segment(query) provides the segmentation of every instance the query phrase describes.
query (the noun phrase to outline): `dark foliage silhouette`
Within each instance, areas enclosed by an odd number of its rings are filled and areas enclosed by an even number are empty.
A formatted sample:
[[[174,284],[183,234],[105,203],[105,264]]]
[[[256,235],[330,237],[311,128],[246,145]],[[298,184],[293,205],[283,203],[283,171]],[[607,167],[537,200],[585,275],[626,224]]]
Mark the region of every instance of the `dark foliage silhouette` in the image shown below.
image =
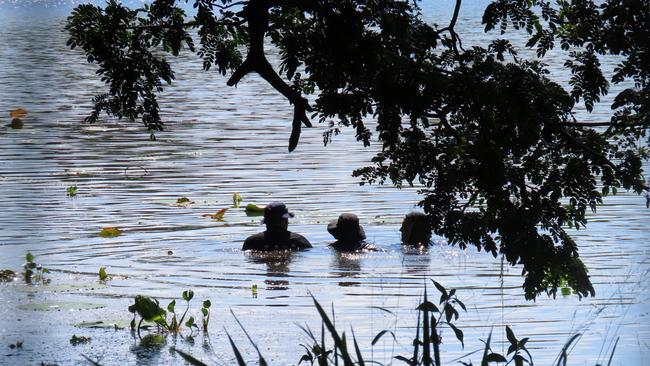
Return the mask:
[[[257,73],[288,100],[294,110],[288,150],[296,149],[302,125],[310,127],[312,118],[331,126],[323,138],[327,144],[343,125],[353,127],[358,140],[367,146],[375,137],[382,147],[370,166],[354,171],[363,183],[421,184],[422,204],[435,233],[463,248],[472,246],[496,256],[502,253],[510,264],[523,264],[524,289],[528,299],[545,292],[554,296],[558,287],[567,283],[580,297],[595,293],[575,243],[565,229],[585,227],[587,210],[595,211],[604,196],[621,188],[639,193],[648,189],[642,176],[642,159],[648,159],[646,134],[649,126],[650,90],[650,2],[646,0],[573,1],[495,0],[486,7],[483,19],[486,31],[525,30],[529,35],[528,47],[535,48],[539,58],[555,46],[564,51],[566,68],[571,72],[570,91],[549,79],[547,67],[538,59],[522,59],[508,39],[497,39],[485,45],[464,45],[455,28],[462,8],[461,0],[457,0],[452,19],[436,19],[442,26],[425,22],[417,1],[377,0],[193,0],[196,15],[188,16],[176,0],[157,0],[132,10],[113,0],[104,7],[80,4],[68,18],[69,46],[83,48],[89,61],[98,64],[98,76],[106,83],[107,92],[94,98],[95,107],[88,119],[95,122],[102,113],[143,122],[153,132],[163,128],[156,96],[175,76],[163,55],[194,51],[202,60],[204,69],[230,75],[227,84],[236,85],[248,73]],[[582,104],[589,111],[609,89],[610,83],[631,85],[615,96],[611,121],[581,123],[574,118],[574,108]],[[606,79],[598,59],[600,55],[619,55],[612,79]],[[281,55],[281,65],[276,70],[265,57],[265,40],[269,40]],[[304,96],[315,93],[313,104]],[[367,127],[371,119],[376,132]]]

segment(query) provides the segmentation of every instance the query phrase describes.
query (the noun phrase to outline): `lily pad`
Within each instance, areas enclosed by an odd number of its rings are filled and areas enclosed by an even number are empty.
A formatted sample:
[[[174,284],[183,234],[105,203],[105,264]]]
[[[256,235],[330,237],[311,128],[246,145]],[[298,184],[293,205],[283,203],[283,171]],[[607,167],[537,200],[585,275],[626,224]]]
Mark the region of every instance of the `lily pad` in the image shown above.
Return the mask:
[[[104,308],[106,306],[102,304],[91,303],[73,302],[48,302],[44,303],[40,303],[22,304],[17,307],[22,310],[41,311],[61,311],[84,310],[88,310]]]
[[[13,118],[24,118],[27,116],[28,112],[26,109],[20,108],[18,108],[11,111],[10,112],[10,117]]]
[[[263,206],[259,206],[255,204],[247,204],[245,208],[245,211],[247,215],[252,216],[256,216],[263,215],[265,207]]]
[[[99,236],[106,238],[111,238],[115,237],[120,236],[122,232],[119,228],[115,227],[105,227],[100,231]]]
[[[195,202],[186,197],[182,197],[177,199],[175,204],[174,205],[178,207],[187,207],[195,203]]]
[[[24,122],[19,118],[13,118],[10,124],[8,124],[9,127],[13,129],[22,129],[24,126]]]
[[[103,329],[126,329],[130,327],[130,321],[126,320],[108,321],[103,321],[85,321],[78,323],[74,324],[74,326],[80,328]],[[150,325],[145,325],[143,324],[141,328],[144,329],[151,327]]]
[[[33,293],[38,292],[69,292],[85,290],[90,290],[103,289],[108,287],[107,285],[94,283],[89,283],[87,284],[68,284],[37,286],[22,286],[16,287],[16,291]]]
[[[0,270],[0,282],[10,282],[14,280],[16,276],[16,274],[14,271],[7,269],[3,270]]]
[[[85,344],[90,342],[91,341],[91,337],[85,336],[78,336],[74,334],[73,335],[70,339],[70,344],[74,346],[81,344]]]

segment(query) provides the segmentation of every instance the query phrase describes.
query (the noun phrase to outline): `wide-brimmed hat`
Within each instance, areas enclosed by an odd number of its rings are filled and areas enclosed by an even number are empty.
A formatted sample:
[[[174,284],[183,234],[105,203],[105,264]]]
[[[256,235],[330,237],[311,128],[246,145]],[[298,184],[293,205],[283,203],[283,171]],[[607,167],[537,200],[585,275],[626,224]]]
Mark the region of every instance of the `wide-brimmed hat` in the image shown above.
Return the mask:
[[[289,212],[285,204],[281,202],[273,202],[265,206],[264,211],[264,219],[262,220],[262,224],[270,222],[277,222],[282,219],[286,219],[294,217],[294,214],[291,212]]]
[[[327,231],[338,240],[363,240],[367,238],[362,227],[360,226],[358,217],[354,214],[350,213],[344,213],[339,216],[337,220],[333,220],[328,224]]]

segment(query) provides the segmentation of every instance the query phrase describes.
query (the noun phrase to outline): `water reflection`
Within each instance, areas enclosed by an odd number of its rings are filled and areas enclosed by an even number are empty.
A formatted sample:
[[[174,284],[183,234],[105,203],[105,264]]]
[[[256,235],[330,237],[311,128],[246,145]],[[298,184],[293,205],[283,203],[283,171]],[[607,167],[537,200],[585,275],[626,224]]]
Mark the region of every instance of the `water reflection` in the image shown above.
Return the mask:
[[[264,282],[266,285],[266,290],[279,291],[288,290],[290,283],[288,279],[290,270],[289,264],[293,261],[295,252],[286,250],[288,251],[252,252],[248,252],[245,254],[248,262],[255,264],[264,264],[266,267],[266,272]]]
[[[362,253],[354,252],[342,252],[333,250],[331,267],[332,269],[331,274],[334,278],[347,279],[351,280],[337,281],[338,286],[347,287],[352,287],[359,286],[360,282],[352,280],[360,277],[361,271],[361,264],[360,264]]]

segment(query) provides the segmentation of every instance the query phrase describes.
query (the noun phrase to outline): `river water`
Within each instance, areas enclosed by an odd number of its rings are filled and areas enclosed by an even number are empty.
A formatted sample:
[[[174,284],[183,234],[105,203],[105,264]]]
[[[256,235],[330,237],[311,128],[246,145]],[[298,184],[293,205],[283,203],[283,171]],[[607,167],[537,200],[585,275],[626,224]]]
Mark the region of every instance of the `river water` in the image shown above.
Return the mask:
[[[428,252],[404,252],[399,243],[399,222],[418,202],[417,188],[396,189],[390,186],[359,186],[351,171],[366,164],[376,147],[364,148],[354,140],[353,131],[346,130],[325,148],[321,142],[325,125],[303,130],[300,146],[293,154],[286,151],[292,113],[288,103],[256,76],[248,76],[235,88],[226,87],[223,76],[203,72],[195,57],[186,54],[174,61],[178,79],[163,95],[161,102],[167,129],[151,142],[141,125],[109,120],[93,125],[83,124],[92,96],[102,91],[93,68],[78,51],[67,50],[62,25],[71,4],[46,2],[0,3],[0,201],[4,204],[0,216],[0,267],[19,271],[29,250],[51,273],[49,286],[28,287],[17,282],[0,286],[0,363],[6,365],[33,365],[48,362],[63,365],[84,364],[83,354],[105,365],[148,364],[183,364],[181,357],[166,350],[172,344],[211,364],[228,365],[235,363],[225,332],[229,332],[252,363],[257,357],[230,312],[236,314],[272,365],[296,364],[308,339],[296,324],[307,324],[317,332],[321,324],[310,294],[327,307],[334,303],[337,325],[349,334],[352,327],[365,355],[385,364],[408,353],[416,322],[416,308],[429,277],[457,290],[458,297],[469,306],[456,323],[466,333],[463,350],[448,329],[443,332],[443,361],[448,363],[479,348],[492,330],[494,351],[507,349],[504,326],[511,325],[518,337],[530,337],[529,347],[537,364],[551,364],[572,334],[582,333],[569,356],[570,365],[605,364],[616,337],[620,337],[612,365],[643,365],[650,352],[650,296],[647,279],[650,268],[650,213],[642,197],[624,192],[606,199],[586,229],[574,233],[596,289],[596,297],[579,300],[576,295],[560,294],[556,299],[541,297],[534,302],[524,300],[519,267],[511,267],[485,253],[451,247],[438,237]],[[73,326],[81,321],[129,322],[127,307],[137,293],[156,297],[165,305],[179,295],[190,287],[196,292],[191,311],[199,319],[199,301],[210,298],[213,304],[209,338],[197,334],[194,346],[188,339],[168,337],[165,347],[145,349],[125,330],[86,329]],[[229,209],[221,223],[200,216],[232,205],[233,192],[243,195],[244,204],[284,201],[296,215],[290,229],[306,236],[315,248],[289,256],[259,258],[239,251],[244,237],[262,230],[258,217],[247,216],[243,209]],[[370,241],[386,251],[357,255],[338,255],[326,246],[333,241],[324,227],[341,212],[357,212]],[[465,5],[459,22],[466,45],[483,40],[480,16],[484,1]],[[423,2],[426,16],[447,19],[453,5],[451,1]],[[9,129],[9,111],[20,107],[30,111],[23,129]],[[372,337],[385,328],[396,332],[397,343],[387,336],[371,348]],[[560,82],[567,78],[560,58],[548,58]],[[104,227],[120,227],[123,235],[104,239],[97,234]],[[59,311],[32,311],[24,304],[59,304]],[[91,343],[72,347],[68,341],[73,334],[91,336]],[[104,266],[113,278],[105,285],[97,283],[97,268]],[[607,120],[606,102],[584,119]],[[187,207],[175,207],[176,198],[185,196],[195,202]],[[66,187],[78,186],[77,197],[66,197]],[[7,347],[23,340],[22,348]],[[462,359],[480,360],[477,354]]]

